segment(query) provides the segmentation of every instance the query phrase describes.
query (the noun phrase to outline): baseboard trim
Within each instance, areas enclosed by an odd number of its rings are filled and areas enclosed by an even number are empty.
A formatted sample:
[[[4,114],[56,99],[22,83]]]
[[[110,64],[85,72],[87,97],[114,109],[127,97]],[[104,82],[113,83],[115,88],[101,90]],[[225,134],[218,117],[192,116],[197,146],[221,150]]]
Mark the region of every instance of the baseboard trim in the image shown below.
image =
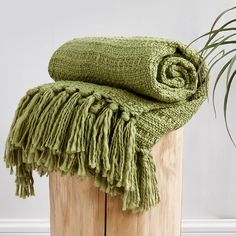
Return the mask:
[[[215,235],[220,236],[236,236],[236,219],[183,219],[182,224],[182,236],[211,236]],[[48,219],[36,219],[32,220],[24,219],[0,219],[0,236],[50,236],[50,225]]]
[[[192,235],[196,236],[205,235],[232,235],[236,236],[236,219],[183,219],[182,224],[182,235],[185,236],[189,235],[188,236]]]
[[[48,220],[46,219],[36,219],[32,220],[26,219],[0,219],[0,236],[50,236],[50,224]]]

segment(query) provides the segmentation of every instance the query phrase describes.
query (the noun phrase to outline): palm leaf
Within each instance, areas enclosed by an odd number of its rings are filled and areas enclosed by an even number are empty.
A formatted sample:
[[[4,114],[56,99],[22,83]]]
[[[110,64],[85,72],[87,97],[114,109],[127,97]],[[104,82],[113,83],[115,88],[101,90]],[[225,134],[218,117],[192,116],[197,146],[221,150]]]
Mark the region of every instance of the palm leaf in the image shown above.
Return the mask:
[[[232,10],[236,10],[236,6],[231,8],[224,11],[217,16],[211,27],[209,31],[201,35],[192,41],[187,47],[199,40],[205,39],[206,41],[203,47],[199,51],[199,53],[202,57],[202,62],[198,69],[198,76],[201,76],[201,69],[208,60],[209,70],[207,75],[207,79],[209,79],[209,75],[213,68],[219,63],[223,63],[220,68],[215,79],[214,83],[212,96],[214,112],[216,117],[216,106],[215,101],[216,89],[220,81],[224,78],[226,82],[226,89],[223,102],[224,117],[226,129],[231,140],[236,148],[236,143],[233,138],[228,125],[227,116],[228,103],[231,87],[233,81],[236,76],[236,70],[232,68],[236,65],[236,27],[231,24],[236,24],[236,19],[231,19],[223,24],[219,26],[218,25],[223,16]],[[226,76],[222,76],[225,74],[226,72]]]
[[[233,7],[224,11],[218,15],[216,19],[213,23],[211,28],[210,31],[209,37],[204,47],[205,48],[210,42],[214,36],[220,32],[221,32],[222,28],[223,28],[228,25],[232,23],[232,21],[233,23],[235,19],[232,20],[228,22],[222,26],[218,29],[219,31],[218,33],[214,33],[213,36],[211,36],[212,32],[220,19],[227,13],[232,10],[236,9],[236,6]]]
[[[223,66],[218,74],[214,84],[213,91],[213,96],[212,94],[213,101],[213,105],[215,116],[216,118],[216,111],[215,98],[215,94],[218,83],[221,77],[227,68],[230,63],[232,59],[231,59]]]
[[[224,118],[227,131],[230,138],[235,147],[236,147],[236,143],[234,142],[233,138],[229,129],[227,118],[227,112],[228,98],[232,82],[235,77],[236,73],[236,70],[234,70],[234,71],[231,76],[230,75],[229,81],[227,85],[227,87],[224,100]]]

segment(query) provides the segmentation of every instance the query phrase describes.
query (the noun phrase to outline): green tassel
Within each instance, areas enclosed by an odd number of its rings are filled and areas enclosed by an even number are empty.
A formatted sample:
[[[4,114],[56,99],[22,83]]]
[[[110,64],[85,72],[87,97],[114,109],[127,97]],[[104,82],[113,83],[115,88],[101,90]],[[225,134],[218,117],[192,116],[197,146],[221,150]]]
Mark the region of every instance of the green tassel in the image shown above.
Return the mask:
[[[28,105],[24,110],[24,113],[18,115],[18,119],[17,119],[15,124],[10,131],[11,133],[12,131],[11,139],[10,137],[11,142],[13,142],[16,147],[21,147],[23,143],[22,138],[22,137],[24,130],[29,129],[27,128],[28,122],[28,118],[32,112],[35,106],[39,100],[41,96],[40,97],[40,93],[37,93],[30,101]]]
[[[77,153],[78,166],[77,175],[83,178],[84,177],[86,176],[87,172],[87,162],[85,152],[79,152],[81,153]]]
[[[16,196],[19,196],[23,198],[34,195],[34,186],[33,188],[34,181],[32,176],[32,172],[27,164],[22,164],[16,167],[16,181],[15,179],[16,187]]]
[[[63,142],[66,142],[65,138],[67,137],[67,128],[69,125],[70,119],[73,113],[75,105],[78,100],[80,96],[78,92],[73,94],[72,94],[63,107],[60,111],[60,113],[57,117],[54,123],[49,139],[46,143],[46,146],[52,150],[58,153],[62,152]]]
[[[148,209],[156,204],[159,200],[159,196],[157,190],[157,183],[155,173],[155,167],[152,158],[147,150],[139,150],[136,143],[136,118],[122,107],[97,93],[83,93],[77,89],[64,88],[59,86],[40,89],[26,95],[19,107],[15,118],[15,122],[10,131],[9,136],[4,155],[4,159],[7,166],[11,168],[11,174],[13,171],[13,167],[16,166],[16,194],[21,197],[26,197],[34,194],[32,172],[35,168],[41,176],[53,171],[59,171],[64,175],[76,175],[83,179],[87,174],[94,176],[94,184],[102,190],[112,195],[122,194],[123,204],[123,210],[130,209],[137,211]]]
[[[136,165],[135,170],[137,177],[134,182],[135,190],[133,191],[125,191],[123,197],[123,203],[122,210],[132,209],[134,213],[149,209],[159,203],[160,199],[158,190],[157,185],[156,172],[154,163],[151,154],[146,150],[138,150],[137,153],[137,161]],[[138,172],[136,171],[138,166]]]
[[[78,103],[82,103],[77,107],[76,106],[76,111],[75,115],[71,124],[69,138],[67,145],[66,150],[71,153],[76,153],[81,151],[85,151],[85,135],[86,137],[85,128],[85,122],[87,118],[89,109],[94,102],[95,98],[92,94],[91,96],[85,99],[79,101],[81,102]]]
[[[140,190],[138,182],[138,170],[137,163],[138,155],[136,151],[135,153],[131,167],[132,173],[132,188],[128,189],[130,190],[125,190],[123,195],[122,198],[122,210],[133,209],[140,209],[140,200],[141,202]]]
[[[100,140],[101,138],[100,129],[101,131],[105,114],[107,111],[107,107],[106,107],[98,114],[97,115],[96,120],[94,123],[94,125],[92,131],[89,151],[89,165],[92,169],[95,168],[96,173],[100,173],[101,169],[101,159],[99,158],[101,154],[101,140],[100,141],[99,138],[100,135]]]
[[[136,120],[135,119],[131,117],[129,121],[126,125],[124,129],[124,136],[125,152],[126,160],[123,173],[123,182],[122,184],[125,188],[125,190],[129,190],[134,191],[135,189],[135,168],[134,170],[135,164],[135,139],[136,133],[135,124]]]
[[[46,147],[46,143],[51,131],[56,118],[60,110],[63,106],[66,101],[69,97],[70,96],[66,91],[62,91],[57,94],[50,102],[46,108],[42,113],[42,114],[39,119],[38,124],[35,130],[34,134],[32,138],[32,148],[35,149],[42,150]]]
[[[109,171],[111,167],[110,168],[110,163],[112,160],[110,157],[109,148],[110,144],[109,141],[111,127],[112,117],[114,113],[118,110],[118,106],[114,103],[110,103],[104,110],[103,114],[101,115],[101,119],[103,119],[103,120],[99,136],[98,137],[97,148],[100,152],[99,151],[102,161],[102,168],[101,166],[102,171],[102,175],[103,177],[107,177]]]
[[[141,197],[140,207],[143,211],[149,209],[157,204],[160,200],[157,185],[156,173],[155,169],[155,165],[153,161],[153,159],[149,151],[143,150],[139,152],[138,153],[138,165],[139,167],[138,178],[140,189],[140,199]]]
[[[41,94],[41,95],[39,99],[34,105],[34,107],[29,115],[29,116],[26,117],[25,122],[26,125],[25,128],[22,133],[19,142],[19,144],[31,143],[32,133],[33,132],[34,132],[36,126],[39,118],[41,114],[45,107],[52,98],[53,98],[54,94],[53,90],[48,90]],[[29,148],[30,147],[26,146],[26,151],[28,147]],[[28,139],[30,140],[27,140]]]
[[[115,157],[116,155],[116,160],[115,164],[116,164],[115,168],[114,172],[115,170],[114,176],[116,181],[117,181],[116,185],[117,187],[121,187],[122,186],[123,176],[123,171],[125,162],[125,158],[124,141],[124,131],[125,121],[122,117],[117,121],[117,125],[114,130],[115,139],[116,145],[115,144],[116,149],[114,152]]]
[[[85,150],[86,142],[85,144],[86,137],[85,126],[85,122],[87,118],[89,109],[94,102],[95,100],[95,98],[92,94],[91,96],[87,98],[83,105],[83,110],[81,111],[81,115],[79,120],[78,125],[80,128],[78,134],[78,140],[77,145],[78,149],[77,152],[84,152]]]
[[[30,100],[32,99],[32,97],[28,95],[25,96],[20,100],[17,110],[16,110],[14,118],[10,129],[12,130],[13,135],[14,137],[14,130],[15,132],[14,128],[17,120],[18,121],[17,117],[18,118],[20,114],[22,114],[28,105]]]

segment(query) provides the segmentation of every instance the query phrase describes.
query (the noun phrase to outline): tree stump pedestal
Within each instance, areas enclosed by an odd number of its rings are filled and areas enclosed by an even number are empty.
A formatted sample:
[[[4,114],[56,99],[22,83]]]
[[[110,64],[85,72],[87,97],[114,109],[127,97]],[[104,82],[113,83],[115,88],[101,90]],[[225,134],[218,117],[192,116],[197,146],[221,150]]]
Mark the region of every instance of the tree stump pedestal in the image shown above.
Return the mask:
[[[122,211],[121,206],[121,201],[120,197],[112,197],[102,192],[92,184],[92,180],[88,178],[82,181],[77,176],[62,176],[58,173],[54,172],[49,175],[50,197],[50,214],[51,236],[180,236],[181,226],[181,204],[182,182],[182,159],[183,133],[182,128],[171,132],[161,138],[157,144],[153,146],[152,153],[157,169],[157,173],[161,202],[154,208],[146,212],[134,214],[130,211]]]

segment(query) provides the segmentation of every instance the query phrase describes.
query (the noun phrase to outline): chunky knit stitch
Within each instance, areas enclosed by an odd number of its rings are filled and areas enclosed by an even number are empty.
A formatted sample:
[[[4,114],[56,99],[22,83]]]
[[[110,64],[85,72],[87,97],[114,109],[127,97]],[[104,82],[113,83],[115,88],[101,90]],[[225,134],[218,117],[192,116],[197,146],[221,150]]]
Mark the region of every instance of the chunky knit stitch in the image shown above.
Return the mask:
[[[13,174],[13,167],[16,167],[16,195],[23,197],[34,195],[32,171],[36,169],[41,176],[54,171],[59,171],[63,174],[77,175],[82,178],[88,175],[93,176],[95,185],[107,193],[114,195],[121,194],[123,202],[123,210],[131,209],[135,212],[149,209],[154,206],[160,201],[156,176],[156,167],[150,154],[151,148],[160,138],[164,134],[182,126],[190,119],[207,97],[208,89],[208,71],[200,55],[193,49],[180,42],[165,39],[148,37],[87,37],[72,40],[62,45],[53,55],[49,63],[49,74],[56,82],[42,85],[28,91],[19,104],[9,134],[6,145],[4,160]]]

